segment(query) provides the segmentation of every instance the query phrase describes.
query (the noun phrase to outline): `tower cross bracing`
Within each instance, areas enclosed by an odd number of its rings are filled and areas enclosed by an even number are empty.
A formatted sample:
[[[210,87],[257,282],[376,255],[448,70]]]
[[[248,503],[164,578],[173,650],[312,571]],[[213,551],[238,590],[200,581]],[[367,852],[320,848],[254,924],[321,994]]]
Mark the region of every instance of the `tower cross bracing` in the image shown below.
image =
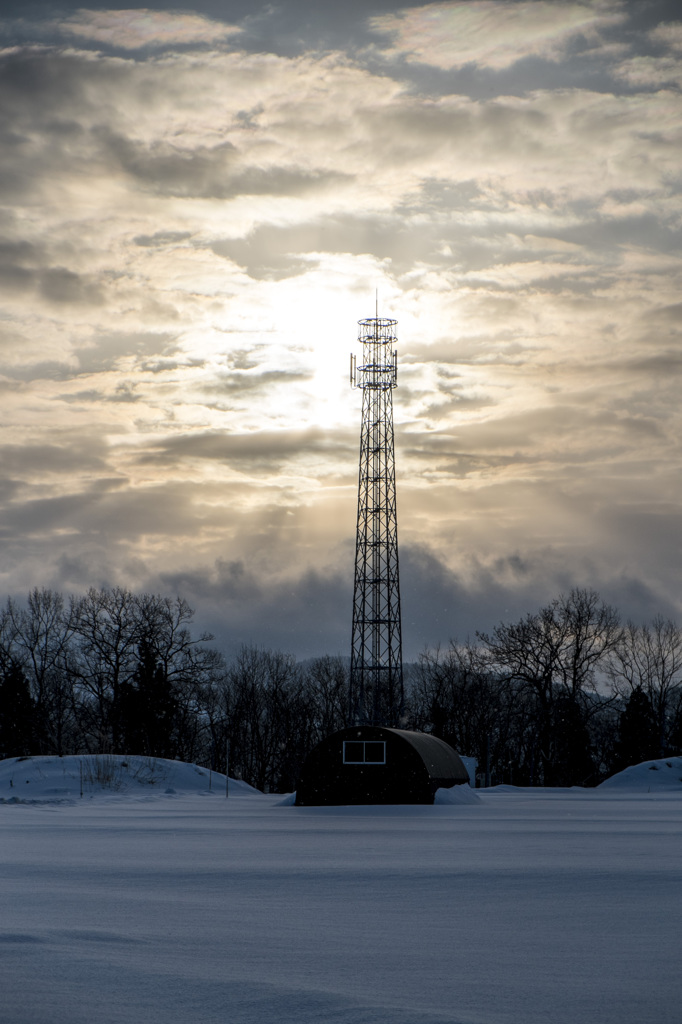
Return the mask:
[[[354,584],[350,684],[351,709],[356,724],[399,726],[404,704],[394,444],[392,392],[397,386],[396,320],[376,317],[359,321],[358,339],[362,346],[362,362],[351,356],[351,385],[363,391]]]

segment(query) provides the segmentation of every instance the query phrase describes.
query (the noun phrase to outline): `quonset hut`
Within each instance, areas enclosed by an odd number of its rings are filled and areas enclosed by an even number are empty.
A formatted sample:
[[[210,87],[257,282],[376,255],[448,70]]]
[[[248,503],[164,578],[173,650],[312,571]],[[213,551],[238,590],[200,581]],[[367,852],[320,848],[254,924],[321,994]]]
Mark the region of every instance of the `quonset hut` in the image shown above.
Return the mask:
[[[296,806],[372,804],[433,804],[436,789],[469,783],[469,774],[459,756],[448,744],[432,735],[379,726],[354,726],[336,732],[318,744],[309,754],[303,766],[297,788]]]

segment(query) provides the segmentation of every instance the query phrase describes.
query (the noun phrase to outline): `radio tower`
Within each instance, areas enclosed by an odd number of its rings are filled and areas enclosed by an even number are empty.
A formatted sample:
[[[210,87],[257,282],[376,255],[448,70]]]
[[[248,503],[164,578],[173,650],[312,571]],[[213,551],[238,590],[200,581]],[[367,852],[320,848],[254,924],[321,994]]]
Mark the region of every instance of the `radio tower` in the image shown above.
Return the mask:
[[[354,588],[350,682],[351,713],[355,724],[398,726],[403,713],[404,703],[397,525],[392,391],[397,385],[396,320],[378,317],[378,302],[377,316],[359,321],[358,341],[362,344],[362,365],[351,355],[350,384],[363,390]]]

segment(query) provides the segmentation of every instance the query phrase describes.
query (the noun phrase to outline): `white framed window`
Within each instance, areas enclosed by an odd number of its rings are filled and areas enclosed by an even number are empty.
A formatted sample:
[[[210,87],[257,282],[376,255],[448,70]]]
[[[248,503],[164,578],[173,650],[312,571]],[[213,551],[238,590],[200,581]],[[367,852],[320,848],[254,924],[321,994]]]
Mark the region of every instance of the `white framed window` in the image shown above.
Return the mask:
[[[348,740],[343,742],[343,764],[386,764],[386,746],[385,741],[365,740]]]

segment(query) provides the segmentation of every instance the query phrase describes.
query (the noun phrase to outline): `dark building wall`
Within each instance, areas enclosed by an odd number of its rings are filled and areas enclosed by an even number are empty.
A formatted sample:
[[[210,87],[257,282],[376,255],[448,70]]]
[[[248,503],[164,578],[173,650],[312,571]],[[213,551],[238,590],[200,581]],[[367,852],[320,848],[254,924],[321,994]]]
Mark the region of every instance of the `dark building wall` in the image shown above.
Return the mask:
[[[469,783],[467,770],[459,757],[447,743],[430,735],[374,726],[359,726],[342,730],[325,739],[312,750],[305,761],[297,788],[296,805],[301,806],[359,804],[393,804],[432,803],[437,788]]]

